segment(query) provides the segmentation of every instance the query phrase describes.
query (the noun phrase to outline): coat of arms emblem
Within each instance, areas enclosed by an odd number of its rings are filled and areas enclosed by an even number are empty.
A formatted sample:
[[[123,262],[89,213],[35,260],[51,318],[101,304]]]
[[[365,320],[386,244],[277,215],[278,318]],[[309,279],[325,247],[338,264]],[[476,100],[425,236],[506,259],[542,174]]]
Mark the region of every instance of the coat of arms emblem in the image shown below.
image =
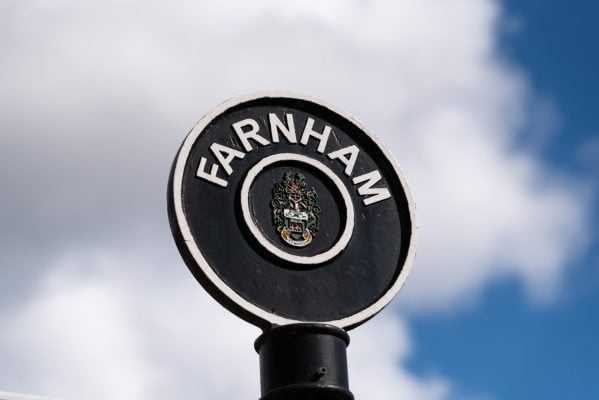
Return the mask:
[[[290,245],[297,247],[304,247],[308,245],[312,242],[314,234],[318,231],[320,208],[317,203],[317,195],[314,188],[306,186],[305,176],[300,173],[296,173],[286,172],[282,181],[275,183],[272,190],[272,199],[271,203],[272,211],[273,223],[283,240]]]

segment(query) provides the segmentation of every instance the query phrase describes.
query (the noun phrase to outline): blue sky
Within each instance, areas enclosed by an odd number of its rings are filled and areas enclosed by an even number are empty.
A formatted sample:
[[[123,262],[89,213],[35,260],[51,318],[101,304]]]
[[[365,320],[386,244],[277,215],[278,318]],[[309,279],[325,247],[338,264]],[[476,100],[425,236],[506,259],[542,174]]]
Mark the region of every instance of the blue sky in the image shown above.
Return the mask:
[[[599,260],[597,231],[593,230],[590,251],[581,257],[570,260],[562,281],[565,289],[553,303],[540,306],[532,305],[524,295],[522,286],[512,280],[494,283],[487,288],[481,302],[472,309],[456,316],[413,317],[411,326],[416,348],[407,365],[423,374],[440,374],[451,377],[467,395],[486,393],[492,398],[509,399],[599,399],[599,316]],[[566,170],[571,179],[597,181],[599,158],[597,143],[599,139],[599,119],[596,114],[599,103],[599,54],[595,38],[599,37],[599,27],[596,23],[599,7],[596,3],[579,1],[569,2],[528,0],[503,2],[510,20],[508,31],[503,34],[501,45],[504,55],[523,70],[537,93],[552,103],[559,122],[535,150],[545,162]],[[581,156],[589,146],[594,146],[593,158]],[[599,219],[595,208],[592,225],[597,226]],[[525,143],[531,133],[524,130],[521,134]]]
[[[598,11],[597,4],[580,1],[565,3],[554,1],[545,2],[536,0],[520,2],[510,1],[505,2],[506,10],[521,21],[521,28],[512,35],[505,35],[503,45],[507,56],[526,70],[532,84],[539,93],[553,101],[558,109],[561,123],[555,138],[550,141],[549,149],[545,154],[551,162],[565,162],[575,169],[576,153],[589,139],[596,138],[598,134],[597,119],[595,112],[599,94],[599,85],[596,72],[599,65],[599,59],[593,38],[597,35],[596,19]]]
[[[357,116],[389,146],[410,181],[417,206],[420,231],[416,262],[406,284],[392,304],[369,323],[351,332],[349,355],[351,389],[358,399],[392,400],[517,399],[597,399],[599,273],[597,195],[599,167],[599,128],[595,111],[599,103],[596,5],[584,2],[464,0],[330,0],[267,1],[107,0],[66,1],[8,0],[0,4],[0,240],[0,389],[70,400],[150,400],[168,397],[222,399],[259,397],[257,357],[251,346],[259,331],[229,314],[200,289],[182,262],[170,236],[164,194],[172,160],[184,136],[205,113],[226,98],[259,90],[286,89],[319,97]]]

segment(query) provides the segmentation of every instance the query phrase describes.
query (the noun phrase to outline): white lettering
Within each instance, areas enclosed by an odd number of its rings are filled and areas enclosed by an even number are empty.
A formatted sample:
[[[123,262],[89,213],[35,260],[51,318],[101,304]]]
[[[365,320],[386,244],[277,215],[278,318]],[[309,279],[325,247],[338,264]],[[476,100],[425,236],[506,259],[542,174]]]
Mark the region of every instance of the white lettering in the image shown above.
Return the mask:
[[[263,146],[269,145],[271,143],[263,137],[258,135],[259,127],[258,123],[253,119],[249,118],[241,121],[235,122],[232,126],[245,150],[248,152],[252,150],[252,146],[249,142],[250,139],[255,141]],[[250,127],[250,130],[244,131],[244,127]]]
[[[214,143],[210,146],[210,150],[228,175],[232,174],[233,170],[230,164],[233,159],[238,158],[242,159],[246,156],[243,152],[233,149],[227,146],[216,143]]]
[[[215,184],[219,186],[226,187],[227,185],[227,181],[223,179],[217,177],[218,168],[219,168],[217,164],[212,164],[209,174],[205,171],[207,160],[203,156],[200,160],[196,175],[199,178],[204,179]]]
[[[345,173],[347,176],[351,176],[358,156],[359,150],[356,145],[352,145],[330,153],[327,156],[331,159],[337,159],[341,162],[346,166]]]
[[[310,136],[314,137],[319,140],[319,144],[317,150],[320,153],[324,153],[328,139],[331,132],[331,127],[325,125],[323,132],[318,132],[313,130],[314,123],[314,119],[308,118],[302,135],[300,141],[303,146],[307,145]]]
[[[364,199],[363,203],[367,206],[386,199],[390,198],[391,194],[387,188],[372,188],[373,185],[380,181],[381,177],[379,170],[375,170],[357,177],[353,178],[352,183],[357,184],[367,182],[358,188],[358,193],[362,196],[371,196]]]
[[[294,124],[293,115],[289,113],[286,113],[287,126],[281,121],[277,115],[273,113],[269,113],[269,118],[272,140],[275,144],[279,142],[279,131],[291,143],[297,143],[296,134]]]

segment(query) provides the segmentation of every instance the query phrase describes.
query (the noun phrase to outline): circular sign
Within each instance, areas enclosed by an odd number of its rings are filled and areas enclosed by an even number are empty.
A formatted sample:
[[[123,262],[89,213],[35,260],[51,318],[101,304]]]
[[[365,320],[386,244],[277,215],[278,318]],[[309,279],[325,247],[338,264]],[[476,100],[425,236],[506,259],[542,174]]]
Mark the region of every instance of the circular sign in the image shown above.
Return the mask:
[[[323,102],[300,95],[274,92],[251,95],[229,100],[206,115],[190,132],[176,156],[169,183],[168,204],[171,228],[180,252],[197,280],[223,305],[241,317],[261,327],[301,322],[321,322],[348,329],[359,325],[380,311],[395,295],[405,280],[414,258],[416,226],[414,220],[414,207],[405,178],[393,158],[377,138],[355,119]]]

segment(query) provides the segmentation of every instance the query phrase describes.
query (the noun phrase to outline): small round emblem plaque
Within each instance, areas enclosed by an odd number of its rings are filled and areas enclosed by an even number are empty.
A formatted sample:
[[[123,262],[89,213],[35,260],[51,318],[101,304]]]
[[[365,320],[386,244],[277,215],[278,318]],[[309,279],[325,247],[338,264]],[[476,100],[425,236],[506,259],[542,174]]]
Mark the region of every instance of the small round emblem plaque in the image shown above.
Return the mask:
[[[241,317],[261,327],[301,322],[323,322],[347,329],[357,326],[381,310],[395,295],[405,280],[413,260],[415,237],[414,208],[406,181],[392,156],[366,128],[350,116],[318,100],[290,93],[268,92],[228,100],[206,115],[190,132],[177,154],[169,180],[168,203],[171,228],[180,252],[194,276],[220,303]]]

